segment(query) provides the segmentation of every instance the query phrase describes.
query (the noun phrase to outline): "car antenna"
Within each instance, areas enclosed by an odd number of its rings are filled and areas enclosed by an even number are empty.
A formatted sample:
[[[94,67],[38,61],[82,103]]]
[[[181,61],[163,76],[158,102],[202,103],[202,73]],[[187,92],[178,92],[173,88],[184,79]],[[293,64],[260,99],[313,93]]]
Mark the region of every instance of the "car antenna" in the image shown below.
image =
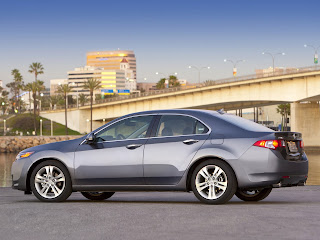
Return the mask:
[[[225,108],[223,108],[216,111],[220,114],[225,114],[224,109]]]

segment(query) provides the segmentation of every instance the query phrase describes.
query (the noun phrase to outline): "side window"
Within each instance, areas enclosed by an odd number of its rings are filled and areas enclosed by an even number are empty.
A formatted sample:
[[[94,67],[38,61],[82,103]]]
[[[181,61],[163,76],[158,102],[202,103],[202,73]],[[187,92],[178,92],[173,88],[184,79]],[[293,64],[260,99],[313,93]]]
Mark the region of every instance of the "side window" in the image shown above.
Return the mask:
[[[122,120],[108,127],[96,134],[96,138],[98,142],[129,139],[135,139],[142,138],[146,137],[146,134],[153,117],[154,116],[142,116],[138,117],[134,117]]]
[[[197,120],[191,117],[179,115],[163,115],[160,120],[159,125],[156,136],[158,137],[165,136],[177,136],[184,135],[199,134],[203,134],[207,132],[208,132],[208,128],[206,127],[201,123]]]
[[[205,125],[198,121],[197,121],[195,129],[195,134],[204,134],[208,132],[209,130]]]

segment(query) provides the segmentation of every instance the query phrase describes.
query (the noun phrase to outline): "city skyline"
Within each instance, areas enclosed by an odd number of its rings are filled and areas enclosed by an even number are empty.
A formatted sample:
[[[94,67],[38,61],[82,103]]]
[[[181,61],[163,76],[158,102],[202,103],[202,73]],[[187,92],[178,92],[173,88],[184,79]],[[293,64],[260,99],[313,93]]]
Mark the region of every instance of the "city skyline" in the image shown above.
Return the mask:
[[[91,51],[124,50],[134,50],[137,60],[137,79],[140,83],[146,77],[148,82],[156,82],[160,77],[154,73],[158,71],[165,73],[177,72],[179,77],[194,83],[198,82],[197,73],[194,69],[187,69],[189,65],[201,67],[210,66],[210,71],[201,72],[201,80],[232,77],[232,67],[230,63],[224,63],[224,59],[243,59],[247,61],[238,65],[238,75],[254,74],[256,69],[269,68],[272,64],[271,56],[261,55],[265,51],[274,53],[285,52],[286,56],[277,56],[275,67],[300,67],[313,65],[313,49],[305,48],[303,44],[320,45],[319,33],[315,31],[317,24],[317,8],[309,5],[318,6],[317,1],[310,1],[308,5],[295,1],[285,2],[269,1],[265,3],[248,1],[221,3],[210,1],[176,1],[164,1],[160,3],[124,1],[120,4],[101,1],[93,1],[89,4],[84,1],[74,1],[49,3],[40,1],[30,2],[4,2],[0,11],[0,28],[2,35],[0,39],[1,65],[0,78],[5,84],[11,81],[11,70],[15,68],[20,70],[26,83],[33,81],[33,75],[27,72],[29,64],[33,62],[42,62],[46,73],[40,77],[48,87],[50,79],[66,78],[69,70],[86,65],[86,54]]]

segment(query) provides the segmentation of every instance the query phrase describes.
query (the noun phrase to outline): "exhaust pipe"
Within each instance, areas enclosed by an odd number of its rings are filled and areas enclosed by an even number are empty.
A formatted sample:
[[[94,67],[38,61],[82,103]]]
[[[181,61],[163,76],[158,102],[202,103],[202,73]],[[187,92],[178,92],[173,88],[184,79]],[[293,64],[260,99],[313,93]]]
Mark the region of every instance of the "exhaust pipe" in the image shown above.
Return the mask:
[[[273,184],[272,187],[274,188],[278,188],[282,187],[282,183],[280,182],[276,184]]]

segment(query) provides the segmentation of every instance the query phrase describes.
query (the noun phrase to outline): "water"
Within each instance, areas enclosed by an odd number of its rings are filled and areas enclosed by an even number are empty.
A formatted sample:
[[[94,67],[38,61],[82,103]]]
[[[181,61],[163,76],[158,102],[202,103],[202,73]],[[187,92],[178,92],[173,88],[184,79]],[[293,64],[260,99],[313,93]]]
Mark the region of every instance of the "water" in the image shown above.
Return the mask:
[[[16,153],[1,153],[0,156],[0,187],[10,187],[11,185],[11,167],[12,163],[15,159],[16,155]],[[311,151],[307,153],[309,161],[309,177],[307,183],[309,185],[320,185],[320,151]]]

